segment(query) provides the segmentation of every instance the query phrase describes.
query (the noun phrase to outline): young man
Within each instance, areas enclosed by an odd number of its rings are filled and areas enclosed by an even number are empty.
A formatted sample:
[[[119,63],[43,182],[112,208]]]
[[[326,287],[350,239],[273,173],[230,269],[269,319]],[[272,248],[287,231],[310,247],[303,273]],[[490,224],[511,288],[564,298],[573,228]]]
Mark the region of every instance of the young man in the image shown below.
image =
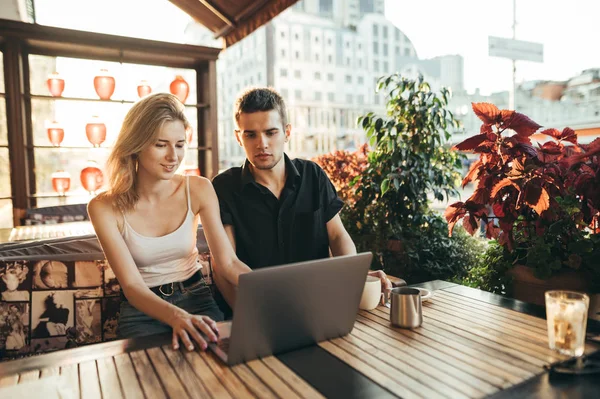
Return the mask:
[[[287,119],[287,112],[283,98],[272,88],[253,88],[240,95],[234,104],[234,114],[237,127],[234,135],[246,154],[246,161],[242,167],[234,167],[216,176],[212,181],[219,199],[222,222],[240,260],[251,268],[257,268],[323,258],[351,254],[356,254],[356,247],[344,227],[338,214],[343,205],[325,172],[314,162],[298,159],[291,160],[283,151],[291,133],[291,127]],[[214,276],[217,286],[227,302],[232,306],[235,300],[235,289],[231,281],[237,281],[237,275],[250,271],[242,268],[221,268],[215,264]],[[391,289],[391,284],[382,271],[372,271],[368,274],[380,277],[383,289]]]

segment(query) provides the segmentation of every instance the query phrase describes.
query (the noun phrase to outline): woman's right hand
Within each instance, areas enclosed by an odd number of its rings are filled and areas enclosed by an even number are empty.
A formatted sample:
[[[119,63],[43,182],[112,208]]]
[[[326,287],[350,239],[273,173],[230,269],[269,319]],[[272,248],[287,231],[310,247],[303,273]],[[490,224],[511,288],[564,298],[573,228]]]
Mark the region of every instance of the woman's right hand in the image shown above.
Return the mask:
[[[201,331],[207,339],[213,342],[217,342],[218,338],[217,336],[218,332],[217,324],[210,317],[201,315],[194,315],[179,309],[169,324],[173,329],[172,343],[174,350],[179,349],[179,339],[184,347],[191,351],[195,348],[191,340],[195,341],[202,350],[207,349],[207,342],[200,333]]]

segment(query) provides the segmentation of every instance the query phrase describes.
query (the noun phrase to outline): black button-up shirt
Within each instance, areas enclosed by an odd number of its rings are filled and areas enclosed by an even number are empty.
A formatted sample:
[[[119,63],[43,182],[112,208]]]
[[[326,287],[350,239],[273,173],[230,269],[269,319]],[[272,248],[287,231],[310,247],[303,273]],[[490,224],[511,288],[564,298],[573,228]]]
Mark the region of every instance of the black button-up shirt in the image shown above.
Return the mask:
[[[250,171],[248,161],[241,167],[234,167],[214,177],[213,184],[219,199],[222,221],[224,225],[233,225],[235,230],[236,250],[238,258],[252,268],[257,268],[315,259],[325,258],[329,256],[329,243],[326,225],[341,209],[343,205],[325,172],[314,162],[298,159],[291,160],[284,154],[287,177],[284,188],[279,199],[267,188],[256,182]]]

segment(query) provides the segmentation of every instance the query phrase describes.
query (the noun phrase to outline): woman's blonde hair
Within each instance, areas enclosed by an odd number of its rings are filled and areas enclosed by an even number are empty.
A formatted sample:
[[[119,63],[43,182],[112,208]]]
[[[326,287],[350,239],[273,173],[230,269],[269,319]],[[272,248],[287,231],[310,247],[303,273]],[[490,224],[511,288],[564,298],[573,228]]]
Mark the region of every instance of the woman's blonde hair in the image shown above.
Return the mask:
[[[159,132],[166,121],[182,121],[186,130],[192,127],[184,113],[185,107],[176,96],[166,93],[157,93],[148,96],[134,104],[125,117],[121,129],[107,161],[107,168],[109,179],[109,190],[99,196],[108,196],[116,207],[124,212],[133,208],[138,199],[138,194],[136,188],[137,158],[139,153],[149,145],[153,144],[156,140]]]

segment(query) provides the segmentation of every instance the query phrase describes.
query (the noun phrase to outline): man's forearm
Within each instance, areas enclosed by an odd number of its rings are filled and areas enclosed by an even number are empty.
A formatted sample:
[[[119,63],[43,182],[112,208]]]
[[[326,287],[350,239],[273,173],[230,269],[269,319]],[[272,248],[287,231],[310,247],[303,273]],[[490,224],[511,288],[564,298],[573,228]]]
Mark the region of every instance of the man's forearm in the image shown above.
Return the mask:
[[[351,255],[357,253],[356,247],[350,236],[346,233],[335,238],[330,241],[330,246],[331,252],[333,256]]]

